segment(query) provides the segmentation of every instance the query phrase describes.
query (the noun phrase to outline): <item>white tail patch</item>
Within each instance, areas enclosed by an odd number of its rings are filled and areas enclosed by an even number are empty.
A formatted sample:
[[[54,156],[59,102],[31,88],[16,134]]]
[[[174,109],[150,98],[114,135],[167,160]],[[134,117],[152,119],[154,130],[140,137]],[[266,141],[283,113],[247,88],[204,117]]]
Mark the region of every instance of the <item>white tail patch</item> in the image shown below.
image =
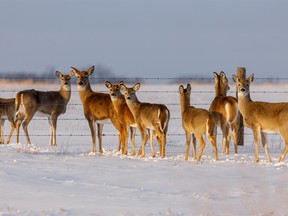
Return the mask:
[[[166,114],[166,118],[164,124],[164,128],[163,126],[164,129],[167,128],[169,119],[169,111],[167,110],[165,110]]]
[[[21,97],[20,102],[19,108],[15,114],[16,118],[19,114],[20,113],[24,113],[25,114],[26,113],[25,106],[22,104],[24,104],[23,99],[23,94],[21,94],[20,99]],[[19,101],[18,102],[19,104]]]
[[[227,121],[229,121],[231,117],[231,112],[230,114],[231,109],[230,108],[230,104],[228,103],[225,104],[226,117]]]
[[[162,109],[158,108],[158,116],[160,128],[161,132],[163,132],[163,130],[160,118],[161,110]]]

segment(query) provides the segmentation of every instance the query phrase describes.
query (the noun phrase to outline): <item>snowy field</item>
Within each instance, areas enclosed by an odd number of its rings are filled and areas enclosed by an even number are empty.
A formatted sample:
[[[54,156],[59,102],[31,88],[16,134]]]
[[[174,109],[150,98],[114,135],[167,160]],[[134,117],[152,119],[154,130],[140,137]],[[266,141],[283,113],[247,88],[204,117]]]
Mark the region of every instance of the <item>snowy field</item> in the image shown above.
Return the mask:
[[[143,84],[138,94],[138,98],[142,101],[166,104],[171,111],[171,119],[169,125],[166,149],[166,158],[161,159],[158,151],[156,157],[152,159],[149,145],[146,145],[146,158],[135,156],[123,156],[116,152],[117,140],[116,131],[112,125],[104,125],[103,145],[105,152],[101,155],[97,154],[91,155],[91,140],[88,124],[84,117],[76,86],[72,86],[72,96],[65,114],[58,119],[57,138],[58,146],[54,147],[49,146],[49,127],[46,119],[36,117],[31,122],[29,126],[30,137],[33,144],[27,146],[21,129],[20,145],[15,144],[16,137],[12,135],[11,144],[7,145],[0,145],[0,215],[6,216],[23,215],[33,216],[38,215],[121,215],[125,216],[150,215],[201,215],[205,216],[218,215],[253,215],[257,216],[282,215],[288,215],[287,203],[288,193],[288,155],[283,163],[276,163],[283,148],[283,142],[277,134],[268,135],[269,151],[273,162],[268,164],[262,146],[260,150],[260,163],[254,164],[254,151],[250,129],[245,128],[245,145],[238,147],[239,152],[236,156],[231,145],[229,156],[222,154],[221,137],[218,136],[219,161],[215,161],[211,146],[207,143],[200,163],[191,159],[184,161],[185,143],[185,138],[181,123],[178,93],[178,85],[147,85]],[[288,84],[258,84],[252,83],[252,100],[279,101],[288,101]],[[192,84],[192,90],[191,103],[198,107],[208,108],[214,96],[214,88],[212,84]],[[57,90],[60,85],[9,85],[1,84],[1,98],[15,97],[16,91],[33,88],[40,90]],[[108,92],[104,84],[92,85],[93,90]],[[5,128],[5,141],[11,125],[6,121]],[[231,90],[230,95],[235,95],[235,85],[230,82]],[[140,145],[140,136],[137,132],[136,143],[137,150]],[[131,148],[129,140],[129,153]],[[71,83],[75,83],[74,77]]]

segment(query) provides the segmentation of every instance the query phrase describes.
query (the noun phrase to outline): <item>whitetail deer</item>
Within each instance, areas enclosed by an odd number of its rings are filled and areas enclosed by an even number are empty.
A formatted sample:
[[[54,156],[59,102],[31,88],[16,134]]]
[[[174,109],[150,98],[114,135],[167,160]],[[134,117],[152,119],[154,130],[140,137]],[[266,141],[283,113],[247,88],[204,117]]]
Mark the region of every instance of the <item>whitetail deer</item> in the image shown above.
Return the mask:
[[[121,88],[124,92],[124,96],[127,104],[130,110],[134,117],[137,127],[140,132],[142,144],[140,149],[138,153],[143,157],[145,156],[145,147],[147,140],[146,134],[148,128],[149,132],[149,139],[153,158],[155,156],[155,152],[153,144],[153,134],[154,134],[158,142],[161,158],[165,157],[166,135],[167,135],[168,125],[170,117],[170,112],[166,106],[162,104],[143,103],[139,101],[136,95],[136,91],[140,89],[140,83],[136,83],[132,88],[128,88],[123,84],[121,84]]]
[[[7,139],[6,144],[9,144],[10,142],[11,137],[15,129],[16,126],[17,130],[17,133],[19,133],[19,128],[20,124],[23,119],[23,115],[19,113],[18,118],[19,119],[14,120],[15,114],[15,98],[7,98],[9,99],[4,98],[0,98],[0,120],[1,118],[0,134],[1,138],[0,139],[0,144],[4,144],[4,126],[5,120],[8,120],[10,123],[10,132]]]
[[[214,134],[216,127],[213,116],[206,109],[196,108],[190,105],[191,85],[187,84],[186,90],[182,85],[179,86],[179,90],[180,102],[182,122],[182,126],[185,132],[186,138],[186,149],[185,160],[188,160],[188,157],[191,140],[191,133],[192,135],[192,140],[193,158],[199,160],[201,159],[202,154],[205,147],[205,142],[202,135],[206,135],[212,146],[215,155],[215,159],[218,160],[218,153],[216,144]],[[197,158],[196,155],[196,138],[200,145],[200,149]]]
[[[126,154],[124,135],[125,132],[123,132],[124,128],[118,118],[117,113],[112,102],[109,94],[104,93],[94,92],[91,88],[89,80],[89,76],[94,72],[94,65],[92,67],[85,71],[80,71],[72,67],[72,69],[77,77],[77,87],[82,105],[83,105],[84,115],[88,122],[90,128],[92,139],[92,152],[95,153],[96,151],[96,140],[95,127],[95,123],[97,123],[97,132],[99,144],[99,152],[103,154],[102,145],[102,136],[103,124],[111,122],[119,133],[118,147],[122,142],[122,154]]]
[[[73,75],[74,77],[74,72],[72,70],[68,75],[64,75],[60,72],[56,71],[56,75],[59,79],[61,83],[60,91],[38,91],[33,89],[20,91],[16,95],[15,101],[16,111],[16,115],[19,119],[19,114],[23,112],[24,118],[22,125],[26,138],[27,144],[31,144],[28,132],[28,125],[31,120],[35,114],[42,116],[48,116],[48,120],[50,127],[50,145],[57,145],[56,140],[56,134],[57,120],[60,115],[66,113],[66,106],[70,99],[71,93],[71,84],[70,80]],[[19,143],[19,131],[17,131],[17,143]]]
[[[241,79],[235,75],[233,75],[233,80],[236,84],[238,95],[238,99],[239,109],[242,115],[243,115],[244,123],[247,127],[251,128],[253,132],[255,149],[255,161],[258,162],[259,160],[259,135],[261,135],[262,144],[264,148],[267,160],[271,163],[271,159],[268,152],[267,138],[266,132],[278,132],[284,140],[285,145],[281,155],[278,161],[279,162],[283,161],[287,153],[288,149],[288,110],[288,103],[271,103],[259,101],[252,101],[250,97],[250,84],[254,79],[254,74],[252,74],[246,79]]]
[[[227,92],[230,88],[228,84],[228,80],[224,72],[222,70],[219,75],[215,72],[213,73],[215,82],[215,97],[210,106],[209,111],[213,115],[217,125],[221,128],[223,134],[222,145],[222,149],[223,153],[229,154],[230,130],[231,127],[232,133],[235,153],[237,153],[237,133],[239,125],[240,115],[237,102],[237,99],[231,96],[227,96]]]
[[[132,155],[135,155],[135,135],[137,126],[135,122],[134,118],[129,108],[126,103],[124,96],[121,92],[120,89],[120,85],[125,83],[121,81],[117,84],[112,84],[108,81],[106,81],[105,84],[106,86],[109,90],[110,97],[116,111],[117,111],[119,120],[123,126],[124,137],[125,139],[124,143],[122,143],[124,146],[125,151],[127,151],[127,146],[128,140],[127,142],[128,132],[128,128],[130,128],[130,135],[132,150]],[[120,144],[118,147],[118,151],[120,151]]]

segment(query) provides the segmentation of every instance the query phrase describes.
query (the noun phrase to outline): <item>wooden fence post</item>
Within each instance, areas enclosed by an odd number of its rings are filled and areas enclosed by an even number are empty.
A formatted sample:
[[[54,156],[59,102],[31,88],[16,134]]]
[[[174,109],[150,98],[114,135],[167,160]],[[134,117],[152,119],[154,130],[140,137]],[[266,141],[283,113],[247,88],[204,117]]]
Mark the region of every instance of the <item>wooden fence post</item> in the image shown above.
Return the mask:
[[[243,117],[244,116],[240,115],[239,128],[238,126],[237,137],[237,145],[242,146],[244,146],[244,128]],[[241,80],[246,79],[246,68],[242,67],[238,67],[236,71],[236,73],[237,77],[241,79]],[[238,101],[237,85],[236,88],[236,97]]]

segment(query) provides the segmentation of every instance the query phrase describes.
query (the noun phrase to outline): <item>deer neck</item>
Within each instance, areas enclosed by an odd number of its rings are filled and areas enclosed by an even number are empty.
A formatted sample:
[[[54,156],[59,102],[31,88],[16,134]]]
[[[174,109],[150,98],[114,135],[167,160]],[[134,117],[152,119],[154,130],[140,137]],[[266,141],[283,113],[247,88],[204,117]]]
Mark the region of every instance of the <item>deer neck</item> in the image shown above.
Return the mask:
[[[121,108],[122,105],[126,104],[124,96],[122,97],[120,97],[115,99],[111,99],[112,102],[116,111],[117,111],[118,114]]]
[[[186,109],[186,108],[190,106],[190,98],[185,98],[185,96],[180,96],[180,103],[181,113],[183,113]]]
[[[59,94],[61,95],[67,105],[68,101],[69,102],[71,95],[71,85],[68,89],[62,86],[60,90],[59,89]]]
[[[245,109],[246,111],[245,106],[246,108],[248,104],[252,102],[253,102],[250,97],[250,93],[246,94],[248,95],[239,94],[238,92],[238,104],[240,112],[244,115],[245,115]]]
[[[224,86],[219,82],[215,87],[215,96],[223,96],[223,97],[227,96],[227,88]]]
[[[83,105],[84,103],[88,97],[94,93],[92,90],[90,85],[86,86],[85,88],[81,89],[78,87],[78,91],[80,98],[80,99]]]
[[[141,105],[140,101],[138,99],[133,101],[128,101],[127,104],[131,112],[134,117],[134,120],[137,115],[137,113]]]

